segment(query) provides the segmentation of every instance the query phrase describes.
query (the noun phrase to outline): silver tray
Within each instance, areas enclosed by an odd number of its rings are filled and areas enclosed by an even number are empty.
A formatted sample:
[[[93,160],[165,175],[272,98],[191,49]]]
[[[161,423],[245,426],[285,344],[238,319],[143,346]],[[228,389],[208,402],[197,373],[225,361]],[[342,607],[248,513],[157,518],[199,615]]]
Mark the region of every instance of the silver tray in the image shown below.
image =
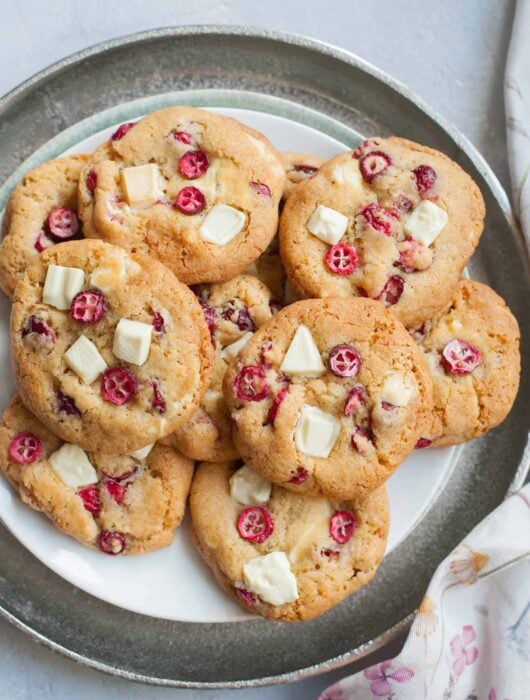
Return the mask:
[[[0,614],[45,645],[89,666],[131,679],[160,685],[203,688],[247,686],[295,680],[353,661],[381,645],[406,628],[436,566],[458,541],[511,491],[522,485],[529,467],[528,428],[530,409],[530,375],[523,361],[523,378],[519,398],[510,416],[501,427],[483,439],[465,445],[446,488],[406,540],[386,558],[372,584],[318,620],[293,626],[259,620],[219,624],[191,624],[160,620],[124,611],[85,594],[49,571],[0,525]],[[492,171],[468,141],[403,86],[347,51],[303,38],[266,31],[203,26],[161,29],[118,39],[79,53],[44,70],[0,100],[0,181],[5,180],[25,158],[57,133],[96,112],[139,97],[177,90],[216,88],[244,90],[280,97],[315,109],[366,134],[399,134],[440,149],[462,165],[479,183],[487,204],[487,228],[470,266],[471,277],[490,283],[507,301],[521,324],[523,359],[530,358],[528,300],[530,296],[528,253],[514,221],[507,197]]]

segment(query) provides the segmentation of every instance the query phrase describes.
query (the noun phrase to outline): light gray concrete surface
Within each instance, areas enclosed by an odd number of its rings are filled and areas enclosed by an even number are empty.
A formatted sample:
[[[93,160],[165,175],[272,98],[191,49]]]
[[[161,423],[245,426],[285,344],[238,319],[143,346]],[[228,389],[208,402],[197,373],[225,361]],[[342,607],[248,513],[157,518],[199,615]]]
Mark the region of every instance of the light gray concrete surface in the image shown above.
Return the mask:
[[[270,28],[303,34],[349,49],[407,84],[468,136],[490,163],[505,186],[509,186],[505,144],[502,81],[514,7],[512,0],[401,0],[333,0],[318,3],[313,0],[269,0],[263,3],[246,0],[156,0],[47,0],[2,0],[0,30],[0,95],[49,64],[80,49],[120,35],[163,26],[193,24],[235,24]],[[229,697],[257,700],[311,700],[324,688],[352,670],[347,667],[321,677],[286,686],[240,691],[192,692],[137,685],[81,667],[37,645],[5,622],[0,620],[0,699],[13,700],[160,700],[219,700]],[[369,661],[398,653],[399,640]]]

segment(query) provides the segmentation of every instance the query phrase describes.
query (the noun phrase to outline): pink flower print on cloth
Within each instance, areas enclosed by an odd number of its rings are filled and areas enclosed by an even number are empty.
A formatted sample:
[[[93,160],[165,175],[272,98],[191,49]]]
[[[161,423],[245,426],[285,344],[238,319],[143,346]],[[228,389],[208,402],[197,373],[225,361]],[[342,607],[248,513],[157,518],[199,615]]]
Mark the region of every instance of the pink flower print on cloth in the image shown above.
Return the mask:
[[[370,682],[370,689],[373,695],[377,697],[391,697],[395,692],[391,682],[404,683],[408,682],[414,677],[414,672],[408,667],[404,667],[393,668],[393,661],[387,661],[364,670],[364,675]]]
[[[452,669],[455,674],[459,676],[463,673],[465,666],[473,664],[477,658],[479,649],[475,646],[469,646],[476,640],[476,634],[472,625],[463,626],[462,635],[457,635],[450,641],[450,649],[454,660],[452,664]]]

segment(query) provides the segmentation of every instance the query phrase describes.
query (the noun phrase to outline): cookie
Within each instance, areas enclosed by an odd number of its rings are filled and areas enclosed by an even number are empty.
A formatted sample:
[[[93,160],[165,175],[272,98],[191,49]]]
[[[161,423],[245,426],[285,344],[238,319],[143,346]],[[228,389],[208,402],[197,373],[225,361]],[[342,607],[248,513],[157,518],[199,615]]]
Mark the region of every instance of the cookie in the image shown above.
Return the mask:
[[[345,153],[325,163],[313,178],[297,186],[286,202],[280,221],[280,250],[287,274],[296,292],[305,297],[339,297],[364,296],[378,300],[392,311],[407,327],[416,326],[431,318],[448,304],[464,268],[478,243],[482,231],[485,211],[483,199],[476,184],[456,163],[437,151],[400,138],[371,139],[352,152]]]
[[[434,384],[434,408],[432,425],[422,437],[418,447],[451,445],[477,438],[501,423],[510,411],[518,390],[520,373],[519,330],[517,322],[501,297],[483,283],[462,279],[453,296],[450,306],[433,319],[412,332],[424,354]]]
[[[15,397],[4,414],[0,428],[0,468],[25,503],[46,515],[57,528],[84,544],[108,554],[139,554],[165,547],[172,542],[174,531],[183,519],[193,472],[193,462],[172,448],[158,444],[149,446],[133,455],[112,456],[94,452],[88,454],[75,445],[62,442],[25,408],[19,397]]]
[[[413,449],[432,411],[432,383],[421,352],[400,322],[377,302],[367,299],[354,298],[300,301],[284,308],[256,332],[226,372],[223,389],[232,416],[234,444],[246,463],[272,482],[307,495],[346,499],[362,497],[383,483]]]
[[[210,380],[213,351],[209,333],[200,305],[190,290],[159,262],[150,258],[128,254],[125,250],[100,241],[86,239],[62,244],[45,251],[27,271],[15,289],[11,321],[11,343],[14,373],[19,394],[26,405],[46,426],[64,440],[90,451],[97,443],[99,451],[118,454],[134,450],[169,434],[196,410]]]
[[[324,162],[322,158],[315,156],[292,151],[287,151],[280,154],[281,159],[286,175],[286,180],[284,190],[284,198],[286,198],[291,194],[293,189],[296,185],[313,177]]]
[[[200,553],[213,571],[220,586],[239,602],[248,612],[272,619],[293,622],[311,619],[325,612],[372,579],[384,554],[388,532],[389,512],[387,494],[383,486],[362,500],[332,502],[317,498],[309,498],[272,485],[246,466],[240,467],[233,463],[215,464],[202,463],[197,470],[193,481],[190,503],[194,541]]]
[[[245,270],[268,246],[277,229],[279,203],[283,190],[285,175],[276,151],[264,137],[256,138],[251,131],[232,119],[191,107],[176,107],[157,111],[132,125],[123,125],[101,152],[107,149],[109,157],[93,164],[89,186],[84,182],[80,200],[86,199],[93,184],[92,207],[84,205],[80,211],[84,221],[91,214],[91,221],[86,230],[88,235],[94,235],[136,253],[150,254],[161,260],[185,283],[216,282],[228,280]]]
[[[4,239],[0,247],[0,287],[10,298],[18,281],[28,265],[35,261],[41,252],[54,244],[82,237],[82,230],[77,215],[77,195],[79,176],[87,157],[83,155],[75,155],[45,162],[25,175],[21,182],[12,192],[4,216]]]

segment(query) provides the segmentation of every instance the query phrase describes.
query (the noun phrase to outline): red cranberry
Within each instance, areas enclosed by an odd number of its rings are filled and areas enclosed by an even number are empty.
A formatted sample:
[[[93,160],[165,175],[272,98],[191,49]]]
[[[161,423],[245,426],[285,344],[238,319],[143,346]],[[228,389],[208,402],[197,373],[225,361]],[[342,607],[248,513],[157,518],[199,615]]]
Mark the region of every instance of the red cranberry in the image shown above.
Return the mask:
[[[127,488],[116,481],[112,479],[105,480],[105,485],[108,493],[111,498],[119,505],[123,504],[123,502],[127,493]]]
[[[280,303],[275,301],[270,301],[269,304],[270,311],[273,316],[277,314],[283,307],[284,306]]]
[[[391,306],[397,303],[401,297],[404,289],[404,280],[400,276],[394,275],[389,278],[379,295],[375,297],[375,298],[383,303],[387,307]]]
[[[96,515],[100,513],[101,506],[99,490],[95,484],[84,488],[78,491],[77,494],[82,500],[84,508],[89,512]]]
[[[124,551],[126,544],[124,535],[119,532],[108,530],[102,530],[98,537],[98,545],[101,551],[110,555],[116,555],[120,554]]]
[[[421,449],[429,447],[432,444],[432,440],[427,438],[421,437],[420,437],[417,442],[415,446],[415,449]]]
[[[402,194],[395,199],[394,203],[394,207],[398,210],[403,213],[409,213],[413,208],[413,202],[409,198]]]
[[[210,332],[212,343],[215,347],[215,339],[214,335],[216,328],[216,312],[214,308],[200,298],[199,297],[199,302],[203,311],[204,317],[207,325]]]
[[[209,165],[207,156],[202,150],[198,150],[194,151],[189,151],[184,154],[180,160],[178,166],[179,172],[187,179],[197,179],[207,172]]]
[[[56,393],[57,409],[59,413],[64,413],[68,415],[79,417],[81,416],[81,412],[77,407],[73,398],[59,390]]]
[[[328,359],[329,368],[334,374],[340,377],[352,377],[356,375],[360,368],[362,361],[360,356],[356,349],[352,346],[347,344],[340,344],[331,349]]]
[[[236,324],[241,331],[255,331],[255,325],[251,317],[247,307],[238,308],[231,302],[226,309],[222,311],[221,315],[223,319],[228,320]]]
[[[349,511],[336,511],[331,517],[329,527],[330,534],[333,539],[340,544],[345,544],[352,538],[357,528],[357,520],[355,514]]]
[[[295,164],[293,168],[294,172],[300,172],[312,177],[318,172],[318,168],[315,167],[302,164]]]
[[[346,243],[337,243],[329,248],[325,256],[326,263],[331,272],[342,276],[351,274],[358,267],[358,257],[354,248]]]
[[[481,364],[482,354],[480,350],[465,340],[459,339],[452,339],[444,348],[442,352],[444,366],[451,374],[460,375],[464,375],[470,373]]]
[[[26,323],[21,332],[23,339],[30,334],[42,335],[51,345],[56,339],[56,333],[44,320],[34,315],[31,315],[26,322]]]
[[[416,168],[413,171],[414,176],[417,188],[420,195],[424,195],[435,186],[437,178],[437,173],[430,165],[421,165]]]
[[[105,474],[106,478],[116,482],[121,483],[125,481],[130,481],[137,474],[138,470],[138,466],[135,467],[119,475],[113,475]]]
[[[344,406],[344,415],[347,417],[351,416],[356,413],[359,408],[365,404],[367,397],[366,389],[361,385],[357,385],[351,389],[346,398]]]
[[[77,233],[79,229],[79,222],[77,216],[71,209],[63,208],[55,208],[50,213],[48,217],[48,227],[51,234],[57,238],[64,240],[73,238]]]
[[[81,323],[94,324],[100,321],[106,313],[107,306],[105,297],[102,292],[96,289],[79,292],[73,299],[71,305],[71,313],[74,320]]]
[[[330,559],[332,558],[336,558],[340,557],[340,551],[329,548],[324,548],[320,550],[320,555],[326,557]]]
[[[267,415],[265,425],[269,424],[274,425],[274,423],[281,405],[283,401],[286,397],[289,391],[289,387],[282,387],[278,393],[274,398],[271,406]]]
[[[380,144],[379,140],[373,139],[367,139],[362,142],[352,153],[352,158],[358,159],[362,157],[368,149],[369,149]]]
[[[155,380],[151,380],[151,385],[153,392],[153,396],[151,400],[151,408],[160,414],[165,413],[166,409],[166,402],[162,394],[160,387],[159,382]]]
[[[246,540],[256,544],[261,544],[273,533],[274,525],[271,515],[266,508],[258,506],[254,506],[243,509],[240,514],[237,521],[237,528],[241,537]]]
[[[391,157],[381,151],[371,151],[362,157],[359,162],[359,167],[363,178],[366,182],[371,183],[375,177],[380,175],[385,172],[392,163]]]
[[[363,216],[366,221],[371,227],[387,236],[392,235],[393,226],[398,217],[396,212],[376,203],[371,203],[359,211],[359,215]]]
[[[234,382],[234,386],[236,395],[239,400],[248,402],[251,401],[261,401],[269,396],[270,390],[267,381],[265,367],[256,365],[247,365],[242,368],[236,376]]]
[[[152,311],[152,324],[154,331],[157,335],[162,335],[166,332],[164,319],[161,313],[156,311]]]
[[[175,130],[172,135],[175,140],[186,145],[190,145],[193,139],[192,134],[183,130]]]
[[[271,193],[270,189],[266,184],[259,182],[250,182],[250,187],[259,195],[264,197],[271,198]]]
[[[352,448],[356,450],[359,454],[364,455],[365,453],[365,448],[367,447],[367,443],[372,443],[372,435],[370,431],[360,426],[357,426],[354,433],[352,434],[351,441]]]
[[[15,436],[11,442],[8,449],[10,455],[13,460],[20,464],[30,464],[38,460],[42,451],[42,444],[38,437],[29,432],[22,432]]]
[[[129,370],[119,367],[113,367],[107,369],[104,373],[101,382],[101,387],[103,399],[117,405],[122,405],[134,397],[137,392],[137,379]]]
[[[43,252],[45,249],[55,244],[54,241],[49,238],[44,230],[41,230],[38,234],[37,238],[35,242],[34,247],[39,253]]]
[[[406,273],[409,274],[416,272],[419,268],[415,266],[417,265],[418,255],[420,255],[425,248],[422,244],[411,239],[404,241],[401,245],[402,249],[399,255],[399,263],[395,263]]]
[[[244,604],[249,605],[253,605],[257,603],[256,596],[251,592],[246,589],[235,587],[235,591],[237,595]]]
[[[396,406],[388,402],[382,401],[381,404],[382,409],[388,412],[389,412],[393,411],[396,407]]]
[[[113,141],[121,140],[135,125],[135,122],[129,122],[123,124],[119,126],[117,130],[112,134],[111,139]]]
[[[189,215],[199,214],[204,208],[205,204],[205,198],[203,193],[198,188],[191,186],[185,187],[178,193],[175,203],[175,207],[184,214]]]
[[[90,193],[93,195],[95,191],[95,189],[97,185],[97,174],[94,170],[90,170],[86,177],[86,186]]]
[[[308,477],[308,472],[305,468],[301,467],[297,467],[296,473],[294,475],[288,482],[296,485],[300,485],[306,481]]]

